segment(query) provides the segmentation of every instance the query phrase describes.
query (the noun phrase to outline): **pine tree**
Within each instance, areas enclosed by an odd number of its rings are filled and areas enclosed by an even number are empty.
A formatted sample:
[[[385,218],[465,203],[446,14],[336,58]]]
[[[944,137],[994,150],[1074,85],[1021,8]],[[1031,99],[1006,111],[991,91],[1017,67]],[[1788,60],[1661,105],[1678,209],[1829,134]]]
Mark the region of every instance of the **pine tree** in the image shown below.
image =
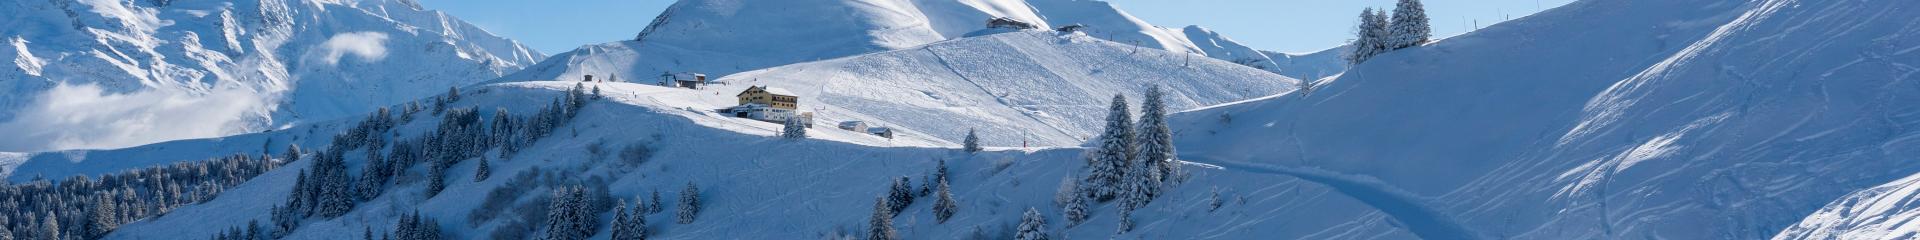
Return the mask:
[[[627,239],[638,240],[643,240],[647,238],[648,230],[647,231],[646,214],[640,209],[637,208],[633,210],[628,222],[622,224],[628,232],[624,235],[630,237]]]
[[[957,211],[958,205],[951,193],[950,187],[948,183],[944,181],[939,181],[936,197],[936,201],[933,207],[935,216],[939,223],[943,223],[952,217]]]
[[[641,240],[645,239],[646,232],[645,219],[645,210],[637,200],[635,206],[629,214],[627,204],[623,201],[615,210],[616,213],[609,240]]]
[[[899,239],[895,230],[892,224],[892,218],[895,213],[889,205],[891,201],[884,197],[877,197],[874,208],[874,212],[870,219],[870,226],[867,239],[872,240],[890,240]]]
[[[1429,24],[1430,20],[1426,14],[1423,4],[1418,0],[1399,0],[1391,18],[1389,30],[1391,36],[1389,49],[1401,49],[1423,45],[1431,39],[1431,28]]]
[[[43,215],[42,222],[39,224],[40,228],[36,234],[40,239],[47,240],[57,240],[64,239],[61,234],[62,234],[58,219],[59,217],[53,212],[49,211]]]
[[[969,131],[965,137],[963,141],[963,149],[965,152],[972,153],[979,152],[983,150],[979,142],[980,141],[976,134],[975,129],[969,129]]]
[[[344,160],[336,148],[323,151],[316,159],[314,169],[314,179],[318,188],[317,197],[314,214],[326,218],[336,217],[345,214],[352,208],[354,203],[350,185],[351,180],[346,176]]]
[[[311,214],[314,193],[313,180],[310,180],[310,171],[300,171],[293,190],[289,192],[288,203],[288,208],[289,216],[293,218],[302,218]]]
[[[4,221],[0,221],[0,240],[15,240],[13,232],[10,229],[10,224]]]
[[[1118,196],[1121,190],[1124,173],[1134,149],[1132,119],[1124,95],[1116,95],[1111,103],[1110,112],[1105,129],[1099,138],[1100,144],[1099,148],[1093,149],[1091,167],[1091,172],[1085,180],[1085,185],[1092,188],[1095,199],[1104,202],[1112,199]]]
[[[357,199],[363,201],[372,199],[376,197],[384,191],[384,184],[388,178],[385,169],[388,165],[387,161],[380,159],[378,154],[370,154],[366,165],[363,169],[361,176],[355,188]],[[370,149],[369,152],[375,152]]]
[[[490,170],[489,161],[483,157],[479,162],[475,172],[474,181],[479,182],[484,181],[490,177]]]
[[[689,224],[693,223],[700,210],[699,190],[696,185],[690,182],[682,192],[680,201],[678,206],[677,219],[677,223],[682,224]]]
[[[901,177],[893,182],[886,195],[886,202],[890,212],[899,213],[912,204],[913,199],[911,193],[911,188],[906,177]]]
[[[445,171],[447,168],[443,162],[438,160],[427,160],[431,162],[428,168],[427,178],[429,179],[425,194],[430,198],[435,196],[447,187],[445,180]]]
[[[547,233],[543,239],[552,240],[581,240],[592,236],[596,228],[593,222],[598,217],[594,217],[588,202],[585,189],[578,187],[565,187],[554,190],[548,211]]]
[[[1088,200],[1087,194],[1074,194],[1066,203],[1063,212],[1066,218],[1068,226],[1076,226],[1085,221],[1090,217],[1088,207]]]
[[[1160,183],[1158,172],[1153,169],[1149,163],[1140,161],[1136,161],[1129,170],[1126,171],[1126,178],[1123,184],[1125,187],[1122,191],[1122,201],[1121,210],[1128,211],[1143,207],[1153,199],[1158,194]]]
[[[945,159],[937,159],[937,166],[933,177],[933,181],[942,182],[949,181],[949,171]]]
[[[1019,240],[1044,240],[1049,239],[1045,224],[1045,219],[1036,209],[1029,207],[1024,213],[1016,234],[1014,239]]]
[[[614,207],[615,215],[613,219],[612,229],[609,232],[609,239],[614,240],[619,240],[628,239],[630,237],[626,235],[631,231],[626,228],[630,217],[627,211],[627,203],[623,200]]]
[[[257,240],[266,239],[266,236],[263,235],[261,228],[257,220],[250,220],[247,225],[245,235],[245,239],[252,240]]]
[[[783,123],[783,126],[781,136],[788,139],[802,139],[807,138],[807,129],[799,116],[788,117]]]
[[[1387,18],[1383,12],[1367,7],[1361,15],[1359,24],[1356,31],[1357,38],[1351,43],[1350,52],[1347,57],[1350,64],[1358,64],[1366,61],[1374,56],[1385,52],[1390,49],[1389,43],[1390,39]]]
[[[1224,200],[1221,195],[1220,188],[1217,186],[1211,188],[1210,192],[1209,203],[1209,212],[1212,212],[1218,209],[1224,205]]]
[[[1175,160],[1176,155],[1173,144],[1173,137],[1167,119],[1167,115],[1162,88],[1157,85],[1149,89],[1143,101],[1142,114],[1139,125],[1138,154],[1135,158],[1150,164],[1153,170],[1163,177],[1160,181],[1174,176],[1180,171],[1179,165]]]
[[[650,201],[648,201],[649,206],[647,213],[651,214],[654,213],[659,213],[664,211],[664,203],[660,193],[657,189],[651,191],[651,196]]]
[[[1116,227],[1117,233],[1115,234],[1130,232],[1134,226],[1133,218],[1132,220],[1131,216],[1132,210],[1123,208],[1118,215],[1118,226]]]
[[[95,203],[89,212],[87,223],[84,226],[83,239],[98,239],[103,237],[109,232],[116,228],[117,221],[114,219],[116,216],[112,207],[111,198],[101,197]]]

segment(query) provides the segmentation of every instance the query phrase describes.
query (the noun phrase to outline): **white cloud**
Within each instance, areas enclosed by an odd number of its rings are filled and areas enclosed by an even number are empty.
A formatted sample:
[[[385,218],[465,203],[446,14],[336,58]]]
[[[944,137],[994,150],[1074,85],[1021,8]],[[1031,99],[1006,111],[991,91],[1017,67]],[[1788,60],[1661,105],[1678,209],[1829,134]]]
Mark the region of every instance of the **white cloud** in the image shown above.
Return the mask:
[[[337,64],[341,58],[350,55],[357,57],[366,62],[373,62],[381,60],[387,55],[386,41],[390,37],[386,34],[378,32],[353,32],[335,35],[320,45],[320,49],[323,53],[322,60],[331,65]]]
[[[177,139],[218,137],[246,131],[245,120],[258,114],[250,114],[262,108],[266,98],[245,90],[228,90],[202,94],[155,90],[123,94],[108,93],[96,85],[71,85],[61,84],[39,96],[34,104],[21,111],[13,120],[0,125],[0,146],[0,151],[47,151],[51,150],[121,148]]]

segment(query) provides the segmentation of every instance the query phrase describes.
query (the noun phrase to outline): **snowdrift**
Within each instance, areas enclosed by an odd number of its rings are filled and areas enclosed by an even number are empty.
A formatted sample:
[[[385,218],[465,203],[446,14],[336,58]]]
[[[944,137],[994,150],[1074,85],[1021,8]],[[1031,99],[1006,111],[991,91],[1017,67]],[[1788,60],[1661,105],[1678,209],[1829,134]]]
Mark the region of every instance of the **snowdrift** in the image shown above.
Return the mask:
[[[1372,178],[1431,200],[1424,207],[1443,213],[1436,217],[1387,213],[1394,221],[1381,221],[1370,207],[1294,225],[1320,225],[1333,230],[1285,232],[1281,238],[1350,239],[1394,238],[1375,234],[1410,228],[1420,235],[1417,222],[1455,222],[1485,238],[1568,239],[1647,238],[1706,239],[1751,239],[1772,237],[1827,203],[1852,191],[1886,183],[1920,170],[1912,129],[1920,124],[1911,103],[1920,93],[1913,82],[1920,43],[1912,39],[1915,1],[1677,1],[1589,0],[1421,47],[1388,53],[1302,93],[1194,111],[1176,117],[1184,158],[1198,162],[1251,163],[1314,168]],[[1809,218],[1802,226],[1848,226],[1845,218]],[[1292,208],[1328,209],[1333,206],[1303,205]]]

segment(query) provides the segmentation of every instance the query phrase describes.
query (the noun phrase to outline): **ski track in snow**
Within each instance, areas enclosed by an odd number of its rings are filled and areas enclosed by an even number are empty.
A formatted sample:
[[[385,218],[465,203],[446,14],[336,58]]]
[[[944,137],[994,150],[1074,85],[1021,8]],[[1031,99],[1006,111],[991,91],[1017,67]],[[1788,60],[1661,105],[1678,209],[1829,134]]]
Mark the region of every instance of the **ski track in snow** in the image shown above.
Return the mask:
[[[1221,170],[1254,173],[1290,176],[1327,186],[1377,209],[1401,223],[1408,231],[1424,239],[1434,240],[1469,239],[1486,239],[1484,237],[1444,212],[1431,208],[1425,198],[1365,176],[1349,175],[1325,170],[1238,162],[1210,161],[1207,157],[1183,156],[1183,161],[1202,163],[1221,167]]]

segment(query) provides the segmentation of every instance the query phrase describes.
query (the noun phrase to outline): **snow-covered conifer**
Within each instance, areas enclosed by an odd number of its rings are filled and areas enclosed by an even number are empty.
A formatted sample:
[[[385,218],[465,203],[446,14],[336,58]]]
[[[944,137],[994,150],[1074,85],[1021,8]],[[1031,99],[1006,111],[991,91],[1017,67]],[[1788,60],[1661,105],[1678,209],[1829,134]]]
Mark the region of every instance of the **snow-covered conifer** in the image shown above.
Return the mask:
[[[869,240],[890,240],[899,239],[895,230],[892,224],[892,218],[895,213],[890,207],[892,200],[884,196],[876,198],[873,215],[870,217],[869,230],[867,235]]]
[[[1105,129],[1098,139],[1100,146],[1092,150],[1091,172],[1086,178],[1085,184],[1092,189],[1095,199],[1104,202],[1112,199],[1118,196],[1121,190],[1124,174],[1134,149],[1132,119],[1124,95],[1116,94],[1112,101]]]
[[[89,211],[83,233],[81,234],[83,239],[99,239],[117,227],[116,216],[112,207],[111,198],[104,197],[100,197]]]
[[[1366,61],[1376,55],[1383,53],[1389,49],[1390,34],[1387,17],[1383,12],[1368,8],[1362,12],[1356,32],[1356,38],[1351,44],[1349,53],[1347,57],[1350,64],[1358,64]]]
[[[1423,45],[1431,39],[1431,27],[1423,5],[1419,0],[1399,0],[1391,18],[1388,30],[1390,36],[1388,49],[1401,49]]]
[[[681,198],[678,206],[677,219],[677,223],[682,224],[690,224],[694,222],[700,210],[699,190],[695,184],[689,182],[686,187],[681,193]]]
[[[484,181],[490,177],[490,165],[488,160],[483,157],[479,162],[476,168],[474,179],[475,183],[476,182]]]
[[[427,160],[431,162],[427,172],[428,184],[425,190],[425,195],[430,198],[437,195],[440,192],[446,187],[445,174],[446,167],[444,161],[434,160]]]
[[[979,152],[983,150],[980,144],[980,139],[978,138],[974,129],[969,129],[969,130],[963,141],[963,151],[970,153]]]
[[[893,181],[887,193],[887,202],[890,212],[899,213],[912,204],[913,200],[912,192],[908,178],[902,177]]]
[[[949,171],[945,159],[937,159],[937,166],[933,177],[933,181],[944,182],[949,181]]]
[[[934,214],[939,223],[943,223],[953,216],[957,212],[958,208],[957,202],[953,197],[948,182],[942,181],[937,184],[938,188],[936,196],[936,201],[933,206]]]
[[[1213,186],[1210,191],[1209,202],[1209,212],[1215,211],[1224,205],[1224,200],[1221,195],[1220,188],[1217,186]]]
[[[783,127],[780,136],[789,139],[800,139],[807,138],[807,129],[801,118],[796,116],[787,118],[783,123]]]
[[[586,189],[579,187],[564,187],[553,191],[552,200],[549,204],[546,236],[542,239],[553,240],[582,240],[592,236],[597,227],[595,214],[587,198]]]
[[[623,200],[615,210],[616,213],[612,228],[609,233],[611,240],[642,240],[646,238],[645,211],[645,207],[636,199],[634,206],[629,213],[627,205]]]
[[[1173,137],[1167,119],[1167,112],[1164,100],[1164,92],[1160,86],[1156,85],[1148,90],[1143,101],[1142,114],[1139,125],[1138,154],[1135,158],[1148,164],[1164,181],[1166,177],[1175,176],[1180,170],[1175,160],[1176,153],[1173,144]]]
[[[617,240],[630,238],[626,234],[631,231],[625,228],[628,226],[626,224],[631,217],[629,217],[627,203],[623,200],[614,207],[614,216],[611,226],[612,228],[609,232],[609,239]]]
[[[659,213],[664,211],[664,203],[660,193],[657,189],[651,191],[650,201],[648,201],[648,207],[647,214]]]
[[[1135,161],[1125,173],[1124,186],[1120,197],[1122,201],[1121,209],[1130,210],[1139,208],[1144,206],[1159,194],[1160,186],[1160,177],[1151,164],[1141,161]]]
[[[1088,196],[1085,194],[1073,194],[1064,205],[1063,212],[1066,218],[1069,227],[1078,225],[1086,220],[1090,217],[1090,212],[1088,208]]]
[[[1017,240],[1045,240],[1049,238],[1044,217],[1036,209],[1029,207],[1024,213],[1017,230],[1018,231],[1014,237]]]
[[[34,235],[45,240],[57,240],[64,239],[61,230],[58,219],[60,217],[55,213],[50,211],[42,215],[45,217],[41,219],[40,227]]]

